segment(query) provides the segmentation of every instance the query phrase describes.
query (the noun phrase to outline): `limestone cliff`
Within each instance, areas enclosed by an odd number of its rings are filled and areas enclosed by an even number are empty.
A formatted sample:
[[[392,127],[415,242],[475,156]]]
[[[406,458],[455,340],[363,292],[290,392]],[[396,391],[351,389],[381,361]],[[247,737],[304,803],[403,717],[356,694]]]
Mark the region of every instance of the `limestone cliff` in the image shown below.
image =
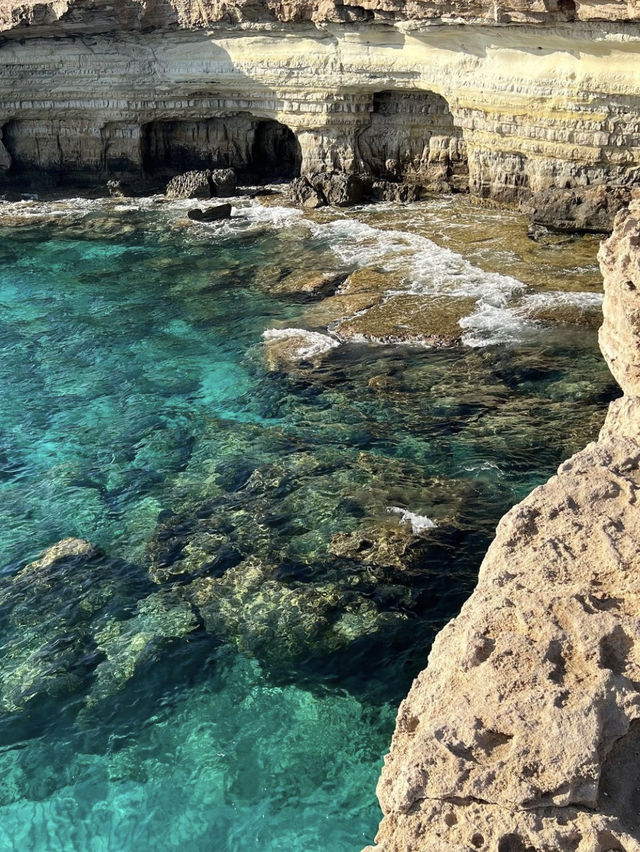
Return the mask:
[[[501,852],[595,852],[640,850],[640,468],[640,201],[618,215],[613,236],[601,247],[600,260],[605,280],[604,322],[600,334],[601,349],[625,395],[612,404],[599,439],[562,465],[556,475],[505,516],[481,567],[477,588],[460,613],[436,638],[427,667],[417,678],[399,710],[395,734],[377,790],[384,814],[377,839],[376,852],[497,850]]]
[[[273,176],[273,163],[285,164],[282,176],[328,170],[364,173],[376,179],[411,181],[446,190],[467,188],[474,196],[519,204],[550,189],[586,193],[603,185],[617,188],[624,201],[629,188],[640,183],[640,29],[637,0],[586,3],[563,0],[366,0],[350,6],[335,0],[311,3],[306,0],[11,0],[0,0],[0,171],[10,183],[30,181],[36,191],[42,180],[105,182],[106,178],[139,175],[158,177],[190,168],[232,167],[262,179]],[[579,227],[604,227],[590,212],[592,200],[571,196],[568,201],[579,216],[553,214]]]

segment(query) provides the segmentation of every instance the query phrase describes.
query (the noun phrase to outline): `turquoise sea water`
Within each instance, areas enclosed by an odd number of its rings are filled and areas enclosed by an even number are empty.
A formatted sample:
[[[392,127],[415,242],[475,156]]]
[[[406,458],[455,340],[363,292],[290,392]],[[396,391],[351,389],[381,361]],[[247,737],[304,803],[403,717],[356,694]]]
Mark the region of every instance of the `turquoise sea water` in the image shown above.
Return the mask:
[[[592,328],[525,321],[511,307],[519,288],[496,271],[484,272],[412,231],[397,232],[398,209],[388,210],[394,233],[356,213],[307,220],[295,211],[241,202],[231,225],[182,228],[177,207],[86,204],[61,222],[2,229],[0,247],[0,596],[2,665],[0,692],[0,850],[357,850],[373,839],[379,816],[374,790],[399,700],[425,662],[432,635],[467,597],[499,516],[595,434],[614,388],[598,353]],[[277,283],[292,272],[349,271],[364,265],[407,274],[410,292],[470,290],[479,300],[465,346],[448,350],[341,344],[316,368],[286,373],[267,370],[261,340],[265,328],[298,327],[311,297],[273,294]],[[68,536],[87,538],[100,549],[90,566],[70,562],[40,581],[17,572],[45,548]],[[411,517],[435,519],[436,527],[410,537]],[[556,266],[570,263],[572,246],[539,248],[557,255]],[[428,207],[414,205],[411,222],[428,220]],[[393,549],[405,535],[408,549],[399,563]]]

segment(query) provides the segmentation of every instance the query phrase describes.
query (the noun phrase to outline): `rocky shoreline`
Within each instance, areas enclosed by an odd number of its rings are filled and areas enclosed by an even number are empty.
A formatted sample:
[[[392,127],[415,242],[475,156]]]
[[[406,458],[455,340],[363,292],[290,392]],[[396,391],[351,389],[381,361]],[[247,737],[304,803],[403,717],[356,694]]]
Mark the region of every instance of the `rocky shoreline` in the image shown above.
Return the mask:
[[[561,465],[556,476],[504,516],[481,568],[477,588],[460,613],[436,638],[427,667],[419,676],[399,710],[395,734],[377,791],[384,813],[375,848],[381,852],[496,849],[505,852],[576,850],[640,850],[638,751],[640,718],[639,579],[640,526],[636,503],[639,488],[640,432],[640,202],[618,215],[614,233],[601,249],[600,260],[605,280],[604,322],[599,336],[602,351],[625,396],[611,405],[599,439]]]

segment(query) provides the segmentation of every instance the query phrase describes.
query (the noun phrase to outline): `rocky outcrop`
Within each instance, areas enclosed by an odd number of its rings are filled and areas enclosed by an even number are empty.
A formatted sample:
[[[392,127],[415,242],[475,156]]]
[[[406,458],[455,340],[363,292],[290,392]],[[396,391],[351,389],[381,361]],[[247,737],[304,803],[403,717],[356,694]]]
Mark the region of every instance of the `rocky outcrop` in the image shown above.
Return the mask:
[[[638,191],[630,187],[608,187],[603,185],[572,189],[548,189],[534,195],[529,203],[524,206],[529,210],[533,226],[540,225],[561,231],[607,233],[611,232],[616,214],[622,209],[627,206]]]
[[[177,175],[170,180],[164,193],[170,198],[197,198],[226,197],[234,195],[237,185],[236,173],[231,169],[210,170],[210,169],[198,171],[192,171]]]
[[[398,713],[396,729],[377,790],[384,814],[375,849],[381,852],[498,850],[502,852],[640,850],[640,515],[637,505],[640,475],[640,202],[617,216],[614,233],[599,254],[605,281],[604,323],[600,332],[601,348],[625,396],[611,405],[600,439],[560,466],[557,474],[504,517],[480,570],[477,588],[460,613],[436,638],[426,669],[418,676]]]

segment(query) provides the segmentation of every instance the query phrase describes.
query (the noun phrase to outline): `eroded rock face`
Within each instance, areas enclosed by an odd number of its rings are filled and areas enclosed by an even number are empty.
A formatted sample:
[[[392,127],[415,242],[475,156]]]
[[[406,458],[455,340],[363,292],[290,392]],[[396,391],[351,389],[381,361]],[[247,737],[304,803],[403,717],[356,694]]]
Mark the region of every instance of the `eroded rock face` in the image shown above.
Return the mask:
[[[636,20],[640,15],[637,5],[633,0],[618,0],[571,3],[560,0],[547,3],[522,0],[504,0],[496,4],[488,0],[382,0],[362,0],[357,4],[347,4],[334,0],[311,2],[307,0],[207,0],[121,0],[116,4],[100,0],[22,0],[5,0],[0,5],[0,30],[35,28],[45,31],[56,24],[70,31],[102,31],[115,26],[133,30],[143,30],[150,27],[191,27],[223,22],[228,23],[268,21],[331,23],[366,23],[370,21],[441,20],[453,22],[484,21],[495,23],[539,23],[576,20]]]
[[[601,266],[606,277],[605,299],[603,307],[604,319],[599,338],[602,351],[616,380],[627,395],[635,397],[640,395],[640,201],[636,201],[629,208],[618,215],[615,235],[602,245],[599,255]]]
[[[384,814],[375,848],[381,852],[459,850],[535,850],[541,852],[640,849],[640,771],[637,757],[640,723],[640,521],[637,504],[640,483],[640,261],[640,204],[617,216],[614,234],[600,252],[606,292],[601,340],[603,352],[626,396],[612,404],[600,438],[559,467],[559,473],[504,516],[481,568],[477,588],[460,613],[436,638],[427,667],[417,678],[399,710],[393,741],[377,790]]]

